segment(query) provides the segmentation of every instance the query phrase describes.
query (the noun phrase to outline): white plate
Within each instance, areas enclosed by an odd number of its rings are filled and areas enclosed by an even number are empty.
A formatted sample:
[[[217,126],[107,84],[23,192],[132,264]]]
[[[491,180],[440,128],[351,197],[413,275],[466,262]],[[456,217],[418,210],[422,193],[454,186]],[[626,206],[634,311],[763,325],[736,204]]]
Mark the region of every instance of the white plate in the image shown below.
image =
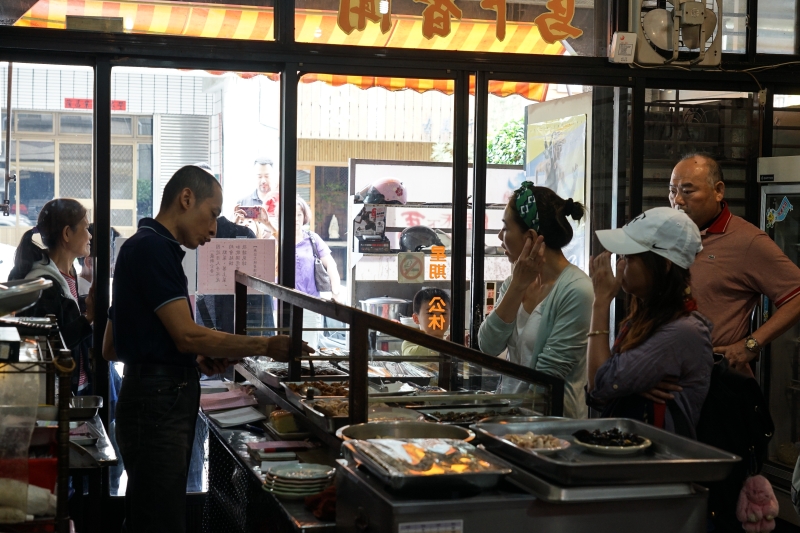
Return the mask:
[[[634,446],[603,446],[584,443],[575,438],[574,440],[575,444],[588,450],[599,454],[612,455],[629,455],[637,453],[648,448],[653,444],[650,440],[640,436],[644,441],[642,444]]]
[[[267,417],[252,407],[245,407],[227,411],[217,412],[208,415],[217,425],[223,428],[231,427],[250,423],[266,419]]]
[[[295,465],[286,465],[270,468],[267,475],[286,480],[295,480],[299,481],[318,480],[329,478],[335,473],[335,468],[325,465],[303,463]]]

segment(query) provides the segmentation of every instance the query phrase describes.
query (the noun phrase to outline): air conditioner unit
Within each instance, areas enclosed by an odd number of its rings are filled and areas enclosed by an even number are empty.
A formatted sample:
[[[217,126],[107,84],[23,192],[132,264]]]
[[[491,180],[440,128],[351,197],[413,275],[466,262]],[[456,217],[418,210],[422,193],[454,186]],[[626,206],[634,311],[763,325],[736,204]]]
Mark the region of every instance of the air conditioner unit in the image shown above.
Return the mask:
[[[722,48],[722,0],[691,1],[687,0],[630,0],[630,31],[637,34],[636,51],[635,55],[636,63],[643,65],[676,65],[692,67],[714,67],[720,64]]]

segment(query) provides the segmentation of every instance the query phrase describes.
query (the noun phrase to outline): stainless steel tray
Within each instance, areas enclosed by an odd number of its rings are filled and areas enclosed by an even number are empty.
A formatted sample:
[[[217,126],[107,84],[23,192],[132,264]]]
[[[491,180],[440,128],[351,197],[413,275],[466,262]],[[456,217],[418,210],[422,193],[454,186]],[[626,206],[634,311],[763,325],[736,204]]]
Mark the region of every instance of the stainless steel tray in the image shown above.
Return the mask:
[[[315,405],[318,400],[307,400],[303,399],[301,402],[302,406],[308,417],[312,422],[326,431],[335,434],[338,429],[347,425],[350,423],[349,416],[329,416],[317,409]],[[424,415],[420,414],[412,419],[416,412],[400,408],[378,407],[373,407],[368,415],[371,419],[382,418],[384,422],[386,415],[391,415],[394,410],[398,413],[398,420],[404,419],[412,421],[425,421]],[[348,398],[338,397],[325,397],[324,400],[343,400],[347,402]],[[372,410],[378,411],[374,414]]]
[[[243,363],[260,381],[269,386],[277,389],[281,389],[281,383],[290,379],[286,376],[279,376],[252,363],[244,359]],[[326,371],[337,372],[337,374],[318,376],[302,375],[302,380],[337,381],[344,381],[349,379],[349,375],[341,370],[334,368],[326,368]]]
[[[433,413],[439,413],[443,414],[452,413],[485,413],[487,417],[492,417],[503,416],[514,408],[506,401],[498,405],[480,406],[469,405],[453,407],[433,407],[417,408],[416,410],[424,414],[432,420],[442,424],[453,425],[467,427],[475,423],[475,420],[463,421],[444,421]],[[523,408],[516,408],[521,412],[520,416],[527,417],[535,413],[531,410]]]
[[[589,486],[631,484],[643,485],[714,481],[724,479],[740,457],[631,419],[601,419],[579,420],[566,419],[534,421],[522,423],[480,423],[470,426],[487,450],[509,460],[513,463],[563,486]],[[501,437],[506,434],[532,432],[540,434],[550,434],[574,443],[573,433],[581,429],[606,431],[615,427],[640,435],[652,441],[651,447],[635,455],[600,455],[575,445],[551,455],[537,454],[516,446]]]
[[[290,385],[303,385],[303,384],[311,381],[336,382],[347,382],[347,380],[340,379],[334,380],[324,379],[326,380],[318,379],[313,379],[311,380],[305,380],[297,382],[290,382],[286,381],[280,382],[280,386],[284,388],[286,398],[293,405],[302,410],[303,408],[301,401],[307,397],[296,392],[290,388]],[[319,396],[315,395],[314,398],[333,398],[328,396]]]
[[[419,475],[403,475],[390,472],[387,468],[376,459],[359,448],[359,444],[367,441],[350,440],[343,443],[341,452],[348,461],[362,465],[388,487],[397,491],[409,491],[418,489],[431,490],[439,487],[454,491],[463,490],[488,489],[497,485],[504,477],[512,472],[512,468],[485,451],[478,448],[472,450],[475,455],[483,460],[493,464],[497,468],[493,471],[461,474]]]
[[[672,483],[656,485],[631,485],[566,487],[556,484],[518,467],[514,467],[512,473],[507,477],[511,482],[542,500],[553,503],[595,502],[640,499],[675,497],[694,494],[696,488],[690,483]]]

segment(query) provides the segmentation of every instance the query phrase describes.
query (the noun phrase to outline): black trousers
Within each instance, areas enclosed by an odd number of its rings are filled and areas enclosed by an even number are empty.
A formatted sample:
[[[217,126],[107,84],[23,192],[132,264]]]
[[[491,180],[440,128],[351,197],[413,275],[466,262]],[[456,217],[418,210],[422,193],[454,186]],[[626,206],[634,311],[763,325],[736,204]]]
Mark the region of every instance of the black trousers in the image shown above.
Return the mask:
[[[123,527],[124,533],[181,533],[185,532],[186,494],[187,478],[193,443],[200,395],[198,369],[163,365],[129,365],[126,369],[117,406],[116,437],[128,476],[125,500],[125,521]]]

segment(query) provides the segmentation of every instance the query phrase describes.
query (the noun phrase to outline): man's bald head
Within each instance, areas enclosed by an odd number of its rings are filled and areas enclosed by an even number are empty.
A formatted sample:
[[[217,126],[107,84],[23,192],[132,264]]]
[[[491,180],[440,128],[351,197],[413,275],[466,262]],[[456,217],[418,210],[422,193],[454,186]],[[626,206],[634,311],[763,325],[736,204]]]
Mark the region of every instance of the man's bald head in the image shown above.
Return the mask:
[[[674,168],[670,179],[669,190],[669,199],[672,207],[684,211],[701,229],[708,225],[721,211],[725,187],[721,168],[718,163],[713,157],[703,154],[692,154],[683,158]]]

